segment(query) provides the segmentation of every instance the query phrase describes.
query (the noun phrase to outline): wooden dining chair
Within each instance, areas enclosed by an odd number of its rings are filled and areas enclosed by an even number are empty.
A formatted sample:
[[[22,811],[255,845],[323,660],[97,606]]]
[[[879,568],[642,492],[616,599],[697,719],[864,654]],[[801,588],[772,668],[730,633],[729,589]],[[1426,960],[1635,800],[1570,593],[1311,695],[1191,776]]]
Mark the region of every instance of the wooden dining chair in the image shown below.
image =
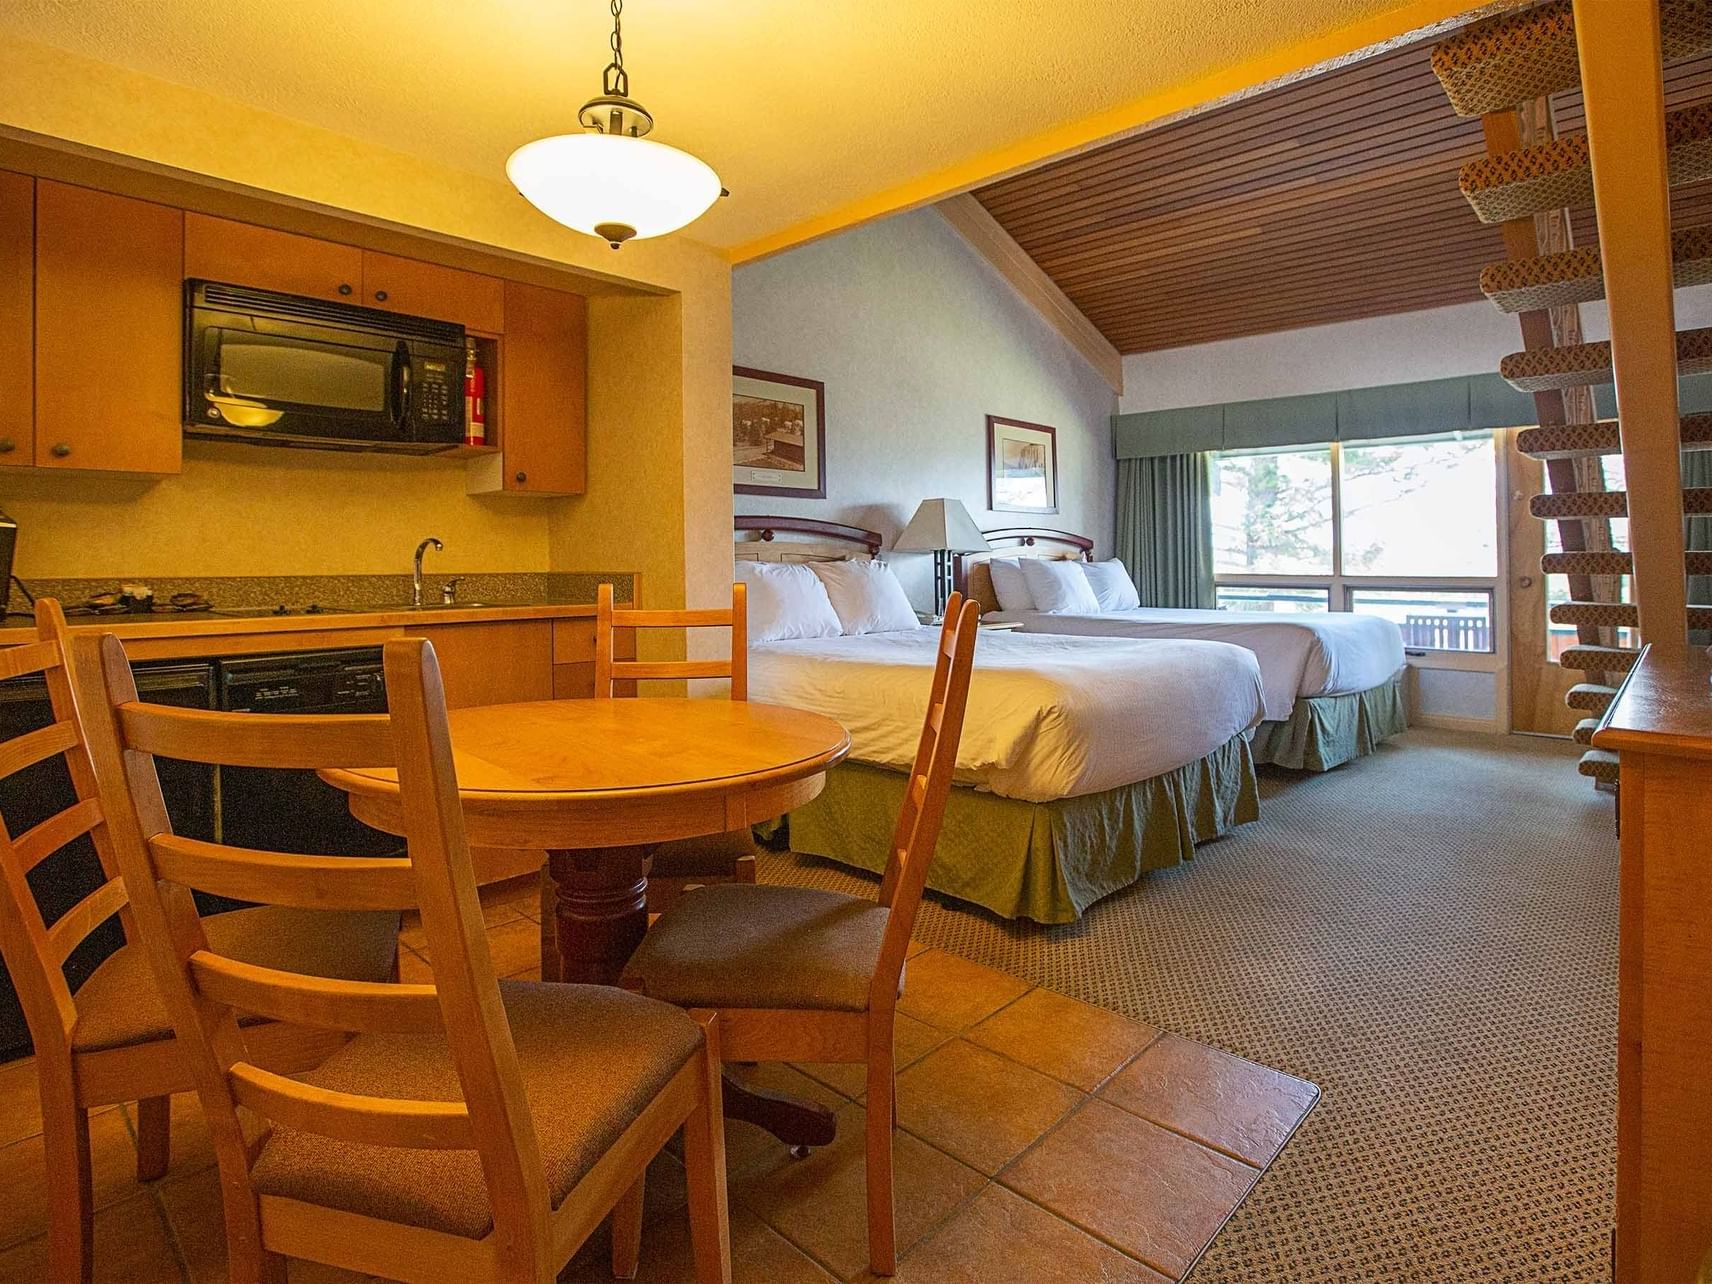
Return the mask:
[[[116,637],[81,637],[73,647],[96,777],[146,952],[189,1057],[218,1158],[233,1281],[283,1284],[289,1256],[401,1280],[548,1284],[610,1212],[615,1274],[634,1274],[640,1242],[643,1173],[658,1151],[682,1127],[697,1284],[730,1284],[717,1020],[614,988],[495,980],[453,766],[441,676],[430,643],[398,638],[383,647],[390,715],[229,715],[140,704]],[[405,858],[352,858],[251,851],[175,836],[161,802],[153,756],[268,768],[396,767],[408,830]],[[194,911],[192,889],[276,905],[419,912],[434,962],[432,985],[346,982],[242,962],[220,949]],[[318,1068],[291,1078],[263,1069],[233,1014],[252,1011],[353,1036]],[[239,1107],[264,1120],[265,1130],[248,1136]]]
[[[136,937],[132,911],[114,853],[65,659],[66,625],[59,603],[45,597],[36,603],[37,641],[0,650],[0,679],[40,678],[46,685],[53,721],[0,744],[0,776],[15,777],[19,796],[45,798],[68,788],[76,803],[52,816],[0,817],[0,947],[34,1045],[42,1119],[49,1216],[49,1279],[88,1282],[92,1273],[92,1180],[88,1120],[92,1108],[137,1100],[137,1179],[156,1180],[168,1170],[171,1094],[192,1089],[191,1071]],[[208,922],[209,936],[247,961],[382,981],[392,973],[397,953],[398,915],[250,909],[217,916]],[[246,1031],[258,1062],[278,1071],[300,1070],[320,1063],[343,1039],[324,1031],[269,1023]],[[100,935],[120,942],[73,993],[64,966],[91,937]],[[39,885],[83,898],[48,922],[30,878]]]
[[[729,679],[731,700],[748,699],[747,585],[735,583],[730,609],[648,610],[615,607],[610,583],[598,586],[595,634],[595,697],[614,697],[619,684],[647,678]],[[748,827],[719,834],[664,843],[655,848],[649,864],[648,910],[653,913],[663,912],[689,885],[725,882],[754,883],[756,879],[756,845]],[[614,659],[615,629],[686,629],[699,627],[729,628],[731,646],[728,660],[647,661]]]
[[[896,1269],[891,1138],[895,1128],[894,1017],[907,950],[951,787],[971,677],[979,607],[954,593],[946,611],[924,724],[905,790],[877,903],[833,892],[777,885],[707,887],[690,892],[657,920],[631,960],[628,977],[642,993],[688,1007],[719,1011],[723,1057],[732,1062],[799,1061],[867,1063],[866,1158],[870,1268],[886,1276]]]

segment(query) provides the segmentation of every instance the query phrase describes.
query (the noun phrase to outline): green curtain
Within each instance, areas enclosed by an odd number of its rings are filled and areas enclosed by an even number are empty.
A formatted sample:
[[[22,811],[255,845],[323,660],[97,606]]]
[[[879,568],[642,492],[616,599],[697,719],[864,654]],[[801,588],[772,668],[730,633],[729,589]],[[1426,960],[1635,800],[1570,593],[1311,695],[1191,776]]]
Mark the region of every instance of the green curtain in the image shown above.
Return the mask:
[[[1145,606],[1172,608],[1211,608],[1215,606],[1208,454],[1192,454],[1118,459],[1116,541],[1118,555],[1129,570]]]
[[[1712,451],[1683,451],[1681,457],[1683,487],[1712,487]],[[1690,550],[1712,550],[1712,516],[1687,516],[1685,520],[1685,547]],[[1692,605],[1712,605],[1712,576],[1691,576],[1687,579],[1687,602]],[[1690,630],[1691,645],[1712,646],[1712,630]]]

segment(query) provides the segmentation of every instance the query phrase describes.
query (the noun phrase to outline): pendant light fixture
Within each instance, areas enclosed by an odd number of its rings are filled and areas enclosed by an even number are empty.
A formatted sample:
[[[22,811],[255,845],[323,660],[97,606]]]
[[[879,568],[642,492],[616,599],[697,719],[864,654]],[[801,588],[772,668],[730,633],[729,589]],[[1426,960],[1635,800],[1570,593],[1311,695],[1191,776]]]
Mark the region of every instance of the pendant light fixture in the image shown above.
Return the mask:
[[[616,250],[627,240],[658,236],[678,230],[702,215],[724,191],[715,172],[699,159],[673,147],[644,138],[654,126],[651,114],[629,95],[629,82],[623,59],[621,24],[622,0],[611,0],[613,27],[610,42],[613,57],[603,76],[603,93],[584,104],[578,116],[584,132],[542,138],[518,148],[507,161],[507,176],[525,198],[556,222],[607,241]]]

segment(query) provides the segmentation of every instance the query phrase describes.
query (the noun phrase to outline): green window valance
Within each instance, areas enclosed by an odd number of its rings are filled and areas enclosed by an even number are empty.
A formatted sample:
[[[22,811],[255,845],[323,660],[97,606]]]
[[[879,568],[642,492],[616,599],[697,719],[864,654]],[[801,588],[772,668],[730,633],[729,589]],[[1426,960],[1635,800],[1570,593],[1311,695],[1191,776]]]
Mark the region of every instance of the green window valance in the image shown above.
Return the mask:
[[[1333,392],[1115,415],[1113,419],[1115,453],[1118,458],[1140,458],[1224,450],[1269,448],[1529,426],[1537,422],[1533,395],[1516,391],[1497,374],[1396,384]],[[1712,374],[1682,379],[1679,394],[1682,414],[1712,412]],[[1616,417],[1613,389],[1608,384],[1594,389],[1595,407],[1600,418]]]

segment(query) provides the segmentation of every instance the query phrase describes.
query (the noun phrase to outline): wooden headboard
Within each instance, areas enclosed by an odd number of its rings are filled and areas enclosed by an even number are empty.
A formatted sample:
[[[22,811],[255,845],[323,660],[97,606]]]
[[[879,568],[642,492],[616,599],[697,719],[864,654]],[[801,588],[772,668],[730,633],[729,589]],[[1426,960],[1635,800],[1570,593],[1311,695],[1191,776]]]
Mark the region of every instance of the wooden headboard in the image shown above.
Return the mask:
[[[738,514],[733,518],[736,535],[735,557],[739,560],[784,562],[805,562],[871,559],[877,554],[883,539],[878,532],[850,525],[808,518]],[[782,540],[777,537],[781,534],[808,537]]]
[[[954,586],[977,603],[982,613],[999,610],[1000,606],[993,588],[990,569],[985,563],[993,556],[1079,560],[1090,560],[1094,544],[1092,540],[1080,535],[1048,528],[1015,527],[982,532],[994,549],[989,553],[960,554],[956,559],[954,571]]]

